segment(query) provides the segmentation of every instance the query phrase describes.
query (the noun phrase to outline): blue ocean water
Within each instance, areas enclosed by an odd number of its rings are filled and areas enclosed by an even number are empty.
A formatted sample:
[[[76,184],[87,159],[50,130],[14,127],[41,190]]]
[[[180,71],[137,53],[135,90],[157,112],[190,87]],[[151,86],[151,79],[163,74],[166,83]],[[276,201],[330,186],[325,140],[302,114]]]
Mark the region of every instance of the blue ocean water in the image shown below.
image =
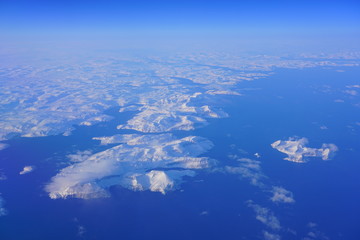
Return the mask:
[[[112,197],[105,199],[66,199],[50,200],[43,188],[60,169],[67,166],[66,155],[81,150],[91,149],[95,152],[104,150],[92,137],[135,132],[130,130],[116,130],[116,125],[129,119],[136,112],[120,113],[114,108],[107,112],[116,119],[90,127],[78,126],[71,136],[54,136],[39,138],[16,138],[8,141],[10,147],[1,152],[0,167],[7,176],[7,181],[0,181],[1,192],[6,202],[5,206],[9,213],[0,219],[0,239],[8,240],[17,239],[184,239],[262,239],[265,226],[255,218],[254,211],[247,206],[246,201],[251,200],[260,205],[271,209],[279,219],[282,228],[278,233],[284,239],[303,239],[310,230],[307,224],[316,223],[320,238],[355,240],[360,239],[360,200],[359,149],[360,117],[358,97],[345,95],[346,86],[357,84],[360,68],[337,68],[278,69],[269,77],[239,84],[239,89],[243,96],[221,96],[221,101],[214,103],[229,113],[230,118],[209,120],[209,125],[190,132],[173,132],[179,136],[195,135],[209,138],[214,144],[214,148],[204,155],[218,160],[220,165],[237,165],[235,161],[229,158],[228,154],[236,154],[242,157],[255,158],[254,153],[260,153],[262,170],[267,177],[266,182],[270,185],[282,186],[294,193],[295,204],[282,205],[269,202],[270,193],[249,184],[248,180],[232,175],[217,172],[201,171],[197,176],[187,179],[180,190],[168,193],[134,192],[117,186],[111,189]],[[282,160],[286,156],[272,148],[270,144],[279,139],[284,140],[294,136],[309,138],[309,147],[320,147],[322,143],[334,143],[340,148],[333,160],[327,161],[315,158],[304,165]],[[27,175],[18,175],[24,165],[35,165],[37,170]],[[336,102],[339,98],[345,102]]]

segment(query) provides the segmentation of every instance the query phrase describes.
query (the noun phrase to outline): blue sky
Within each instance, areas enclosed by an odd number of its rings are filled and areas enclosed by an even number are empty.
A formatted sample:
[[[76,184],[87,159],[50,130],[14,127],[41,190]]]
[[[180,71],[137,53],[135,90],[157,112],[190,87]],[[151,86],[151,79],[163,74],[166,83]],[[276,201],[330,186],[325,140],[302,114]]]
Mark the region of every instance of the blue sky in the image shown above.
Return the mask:
[[[114,1],[110,0],[96,1],[42,1],[0,0],[0,31],[3,39],[15,40],[51,38],[62,39],[70,36],[82,39],[115,37],[133,39],[205,39],[244,40],[269,39],[273,41],[305,41],[310,39],[320,41],[348,42],[355,46],[360,37],[360,3],[356,1],[264,1],[257,0],[251,1],[186,1]]]

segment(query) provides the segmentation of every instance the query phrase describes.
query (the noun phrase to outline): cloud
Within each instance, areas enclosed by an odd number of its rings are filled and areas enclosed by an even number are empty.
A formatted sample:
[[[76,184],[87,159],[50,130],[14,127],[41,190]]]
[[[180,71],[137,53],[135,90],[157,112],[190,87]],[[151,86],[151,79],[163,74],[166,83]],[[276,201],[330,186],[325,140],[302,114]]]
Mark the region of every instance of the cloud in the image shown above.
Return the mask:
[[[0,196],[0,216],[4,216],[7,215],[7,211],[4,207],[5,201],[1,196],[1,193]]]
[[[317,227],[317,224],[313,222],[310,222],[306,225],[310,228],[314,228]]]
[[[267,231],[263,231],[264,240],[281,240],[281,239],[280,235],[271,233]]]
[[[271,146],[279,151],[288,155],[289,156],[283,159],[294,162],[301,163],[306,162],[308,157],[320,157],[324,160],[329,160],[334,154],[338,149],[336,145],[332,144],[322,144],[322,148],[309,148],[304,146],[307,145],[308,141],[306,138],[294,139],[296,138],[290,138],[286,141],[278,140],[271,144]]]
[[[345,90],[344,93],[345,93],[352,96],[357,96],[358,94],[359,93],[355,90]]]
[[[7,177],[4,172],[2,172],[1,168],[0,170],[0,181],[8,179],[7,178]]]
[[[33,171],[34,171],[35,168],[32,166],[25,166],[21,172],[18,174],[22,175],[27,174]]]
[[[358,85],[348,85],[345,87],[350,88],[360,88],[360,85],[356,84]]]
[[[309,229],[308,233],[307,234],[302,240],[329,240],[329,238],[322,232],[318,230],[318,225],[316,223],[310,222],[307,225],[307,226]]]
[[[280,186],[273,186],[266,181],[265,181],[268,177],[262,172],[261,165],[261,161],[257,160],[253,160],[248,158],[240,158],[236,155],[229,155],[229,158],[236,160],[238,164],[237,166],[226,166],[222,168],[217,168],[216,171],[233,174],[239,175],[243,179],[249,180],[251,184],[261,189],[265,193],[272,192],[272,196],[268,198],[275,203],[294,203],[295,201],[293,195],[293,193]]]
[[[71,159],[81,159],[81,161],[76,162],[72,165],[61,170],[45,188],[51,198],[64,198],[68,197],[87,198],[105,197],[109,196],[107,189],[112,186],[119,185],[135,191],[141,191],[148,190],[165,194],[166,192],[177,188],[181,183],[185,176],[195,176],[195,169],[203,169],[208,168],[214,164],[214,161],[205,157],[197,157],[210,149],[213,145],[209,140],[200,137],[190,136],[178,139],[171,134],[149,135],[129,134],[106,137],[93,138],[99,140],[103,145],[117,143],[121,143],[104,151],[90,155],[80,152],[78,157],[72,155]]]
[[[274,186],[272,190],[273,196],[269,199],[271,199],[271,201],[278,203],[294,203],[295,201],[293,197],[293,193],[281,187]]]
[[[224,167],[224,171],[231,174],[236,174],[240,176],[241,178],[248,179],[252,185],[258,186],[261,187],[265,185],[262,183],[262,179],[266,178],[264,174],[262,173],[261,168],[261,162],[259,161],[246,158],[240,158],[238,159],[237,160],[238,166],[226,166]],[[236,156],[232,156],[232,158],[236,158]]]
[[[209,212],[207,211],[202,211],[200,214],[200,216],[205,216],[209,215]]]
[[[80,162],[84,161],[89,158],[89,155],[90,157],[93,153],[91,152],[93,151],[87,150],[83,151],[77,151],[76,154],[71,154],[67,155],[68,159],[72,162]]]
[[[270,209],[266,208],[256,204],[252,201],[250,201],[252,200],[248,201],[248,207],[252,208],[255,212],[256,216],[256,219],[265,225],[273,230],[279,230],[282,228],[278,219],[273,213]]]
[[[82,225],[78,225],[77,228],[78,226],[78,230],[77,234],[79,237],[83,237],[84,236],[86,232],[86,228]]]
[[[0,143],[0,151],[6,149],[9,145],[8,144]]]

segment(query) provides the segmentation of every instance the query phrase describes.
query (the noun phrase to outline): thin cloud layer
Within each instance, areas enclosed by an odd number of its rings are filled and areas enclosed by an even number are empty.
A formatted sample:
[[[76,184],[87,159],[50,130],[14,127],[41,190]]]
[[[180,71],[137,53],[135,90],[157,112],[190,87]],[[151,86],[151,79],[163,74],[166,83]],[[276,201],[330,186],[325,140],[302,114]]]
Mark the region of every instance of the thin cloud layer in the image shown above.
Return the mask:
[[[323,160],[329,160],[334,154],[338,149],[336,145],[332,144],[322,144],[322,148],[310,148],[305,146],[309,143],[308,142],[307,138],[293,139],[295,138],[290,138],[286,141],[278,140],[271,144],[272,147],[283,153],[287,154],[287,157],[283,159],[286,160],[299,163],[303,163],[307,161],[308,157],[319,157]]]

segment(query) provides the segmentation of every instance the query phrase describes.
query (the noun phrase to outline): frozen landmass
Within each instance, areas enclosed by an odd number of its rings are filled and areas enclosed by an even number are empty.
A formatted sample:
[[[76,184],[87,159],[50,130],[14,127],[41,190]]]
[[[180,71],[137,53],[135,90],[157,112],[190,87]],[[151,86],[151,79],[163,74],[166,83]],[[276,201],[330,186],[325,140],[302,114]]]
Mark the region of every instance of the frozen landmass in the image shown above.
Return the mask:
[[[335,144],[322,144],[322,148],[313,148],[305,147],[309,141],[305,138],[296,139],[292,138],[286,141],[278,140],[271,144],[271,146],[279,151],[288,155],[288,157],[284,158],[286,160],[299,163],[303,163],[307,161],[307,157],[320,157],[324,160],[329,160],[338,149]]]
[[[112,117],[105,115],[100,115],[98,116],[92,117],[87,119],[87,120],[80,123],[80,125],[91,126],[99,122],[103,122],[108,121],[112,119]]]
[[[218,108],[224,106],[223,95],[239,95],[241,89],[239,83],[269,76],[275,68],[299,68],[323,66],[355,66],[360,65],[356,59],[344,62],[335,58],[324,59],[304,58],[291,59],[287,56],[235,56],[231,54],[212,52],[205,54],[172,54],[168,56],[130,56],[119,53],[71,53],[60,56],[55,53],[53,57],[47,54],[33,61],[24,60],[20,62],[12,61],[0,56],[3,60],[0,69],[0,141],[8,140],[16,136],[27,137],[38,137],[61,134],[65,136],[71,135],[74,125],[89,126],[112,119],[108,114],[110,109],[115,108],[121,112],[134,112],[128,121],[115,123],[121,131],[125,129],[135,130],[141,133],[160,133],[178,130],[192,130],[207,124],[208,118],[220,118],[228,116]],[[51,181],[46,188],[52,198],[67,197],[80,197],[85,198],[107,196],[109,187],[119,185],[136,190],[150,190],[164,193],[177,187],[183,177],[195,174],[194,169],[202,169],[211,165],[212,161],[204,157],[198,157],[213,145],[207,140],[197,137],[177,139],[170,135],[160,135],[116,135],[112,137],[97,138],[103,144],[115,144],[104,151],[93,154],[92,149],[69,156],[69,167],[63,169]],[[327,160],[336,149],[335,145],[326,144],[320,149],[307,148],[300,144],[294,149],[283,145],[288,142],[296,145],[296,141],[280,141],[273,144],[276,149],[289,155],[287,160],[302,162],[307,156],[319,156]],[[236,168],[230,167],[226,171],[240,174],[256,185],[261,183],[262,172],[255,166],[259,163],[243,160]],[[0,143],[0,149],[5,147]]]
[[[70,135],[74,125],[90,126],[99,122],[110,120],[110,116],[104,115],[105,110],[116,106],[122,111],[140,111],[136,117],[118,128],[134,129],[145,132],[164,132],[174,130],[193,130],[195,125],[202,125],[207,122],[203,118],[212,117],[223,117],[224,113],[215,109],[211,102],[220,95],[238,95],[239,89],[238,83],[266,77],[272,74],[273,68],[300,68],[322,66],[355,66],[360,64],[355,59],[344,62],[333,58],[315,60],[314,56],[304,59],[275,56],[242,56],[216,52],[204,54],[181,54],[168,56],[132,56],[117,54],[83,54],[69,53],[64,57],[55,53],[53,59],[48,56],[40,56],[38,61],[31,61],[14,62],[3,59],[0,69],[0,109],[1,113],[0,128],[0,140],[8,140],[15,136],[30,137],[38,137],[61,134]],[[199,92],[209,98],[195,98]],[[39,60],[43,58],[48,60]]]
[[[152,104],[146,104],[138,109],[141,113],[136,114],[134,118],[130,119],[126,124],[118,126],[118,129],[133,129],[142,132],[168,132],[174,130],[191,130],[195,129],[195,124],[202,125],[207,123],[204,118],[218,118],[227,117],[227,114],[219,110],[214,110],[207,105],[197,106],[195,105],[198,97],[202,93],[196,93],[191,95],[183,94],[176,94],[164,99],[161,99]],[[193,105],[191,105],[192,101]]]
[[[207,94],[214,95],[241,95],[240,93],[233,91],[220,90],[218,91],[214,90],[210,90],[206,92]]]
[[[204,169],[209,167],[215,163],[206,157],[198,157],[212,147],[212,143],[208,140],[200,137],[191,136],[179,139],[170,134],[150,135],[126,134],[128,135],[117,135],[109,137],[94,138],[101,141],[101,144],[119,144],[104,151],[93,154],[86,157],[81,153],[80,161],[61,170],[51,181],[46,187],[46,191],[48,191],[51,198],[65,198],[69,197],[86,198],[90,198],[105,197],[109,195],[108,188],[115,185],[120,185],[127,188],[140,191],[147,190],[164,193],[177,187],[185,176],[193,176],[196,169]]]

